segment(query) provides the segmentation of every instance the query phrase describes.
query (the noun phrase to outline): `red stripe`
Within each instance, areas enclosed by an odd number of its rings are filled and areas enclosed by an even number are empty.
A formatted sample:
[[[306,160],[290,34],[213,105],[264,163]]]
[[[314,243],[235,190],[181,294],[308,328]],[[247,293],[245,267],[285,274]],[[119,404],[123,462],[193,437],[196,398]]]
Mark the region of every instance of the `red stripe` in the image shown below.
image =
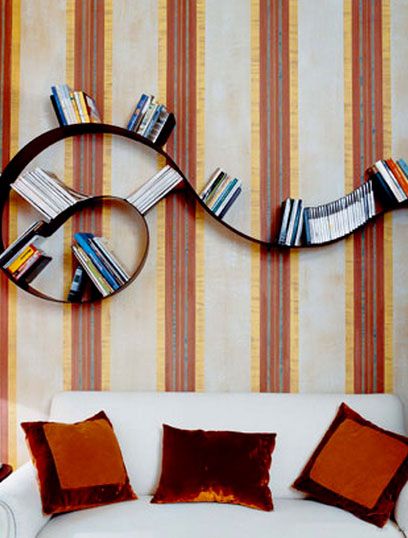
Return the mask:
[[[83,90],[94,98],[100,111],[103,112],[104,98],[104,51],[105,47],[104,38],[104,2],[91,0],[85,4],[79,0],[75,1],[74,68],[74,88]],[[101,390],[102,378],[102,304],[98,302],[91,305],[82,305],[81,310],[72,308],[72,324],[81,336],[82,345],[80,349],[78,335],[72,335],[72,343],[74,351],[72,368],[73,374],[73,388]],[[75,138],[73,144],[73,159],[74,181],[75,188],[80,189],[81,180],[83,184],[83,191],[90,194],[102,194],[103,188],[103,137],[84,136],[80,138]],[[98,235],[102,234],[102,207],[96,207],[92,210],[86,210],[75,216],[73,220],[73,231],[90,231]],[[94,84],[92,76],[96,70],[96,84]],[[82,368],[80,373],[77,365],[82,361]],[[96,28],[93,26],[96,15]],[[94,375],[92,379],[92,367]]]
[[[265,195],[267,186],[267,117],[264,111],[263,105],[267,102],[267,89],[269,82],[267,79],[267,48],[268,14],[266,2],[261,2],[259,7],[260,9],[259,18],[260,22],[259,35],[259,61],[260,67],[259,78],[260,86],[259,99],[260,105],[259,109],[260,147],[260,161],[259,165],[260,181],[260,223],[261,237],[267,237],[269,231],[266,224],[267,200]],[[268,332],[267,324],[268,320],[266,308],[266,304],[269,299],[267,296],[267,267],[268,251],[261,247],[259,255],[259,298],[260,302],[259,323],[259,375],[260,391],[265,393],[268,389],[267,376],[267,370],[268,364],[267,355],[268,349],[266,336]]]
[[[9,285],[5,275],[0,274],[0,337],[1,341],[0,352],[0,453],[1,461],[8,461],[9,430],[8,423],[9,405],[8,400],[9,380],[9,358],[8,354],[9,340],[9,318],[8,314],[9,298]],[[2,22],[4,26],[4,36],[1,34],[0,46],[4,41],[4,48],[3,52],[4,62],[2,67],[3,83],[3,102],[1,103],[2,113],[2,169],[10,159],[11,123],[11,92],[12,28],[13,22],[11,1],[3,0],[0,4]],[[3,241],[8,242],[10,219],[9,207],[3,213]]]
[[[359,0],[354,0],[352,4],[352,121],[353,143],[353,175],[354,189],[359,185],[360,171],[360,165],[359,161],[360,151],[360,89],[359,82],[360,78],[359,49],[360,34],[359,29]],[[361,265],[361,246],[362,240],[360,231],[354,235],[354,241],[353,245],[354,251],[354,392],[360,393],[362,389],[361,377],[362,373],[361,354],[362,350],[361,341],[362,336],[361,331],[362,326],[361,321],[361,297],[362,285],[360,269]]]
[[[165,333],[165,390],[195,390],[195,384],[195,232],[195,208],[180,195],[166,200],[166,215],[165,250],[166,254]],[[178,126],[175,134],[167,145],[168,151],[178,162],[189,178],[195,178],[196,168],[196,4],[190,0],[178,1],[168,0],[167,9],[167,62],[167,107],[176,113]],[[189,256],[186,263],[186,251]],[[187,344],[187,357],[185,349]]]

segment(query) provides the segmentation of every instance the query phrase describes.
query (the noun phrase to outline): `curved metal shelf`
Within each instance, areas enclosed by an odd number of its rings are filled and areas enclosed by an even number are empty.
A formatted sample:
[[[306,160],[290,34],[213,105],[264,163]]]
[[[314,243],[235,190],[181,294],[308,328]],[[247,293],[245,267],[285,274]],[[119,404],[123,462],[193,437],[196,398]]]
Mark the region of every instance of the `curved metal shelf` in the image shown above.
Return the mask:
[[[275,241],[266,241],[250,235],[236,228],[213,213],[209,207],[203,202],[193,186],[176,163],[162,147],[134,132],[118,126],[102,123],[87,123],[59,127],[43,133],[32,140],[21,149],[9,162],[4,169],[1,177],[0,190],[0,253],[4,251],[2,227],[4,208],[8,198],[11,184],[35,157],[50,146],[69,137],[90,134],[110,134],[120,136],[132,140],[152,149],[163,157],[166,161],[182,178],[182,185],[177,185],[171,192],[182,190],[193,200],[197,203],[215,220],[238,236],[267,248],[277,248],[282,249],[320,247],[339,241],[354,233],[364,227],[366,222],[348,234],[322,243],[297,247],[280,245]],[[72,215],[85,207],[94,205],[108,199],[117,203],[124,203],[131,207],[142,219],[146,236],[146,247],[140,263],[127,283],[108,296],[114,295],[132,283],[141,270],[147,257],[149,242],[149,233],[145,218],[135,207],[124,199],[113,196],[91,196],[79,202],[74,206],[63,212],[46,227],[50,235],[57,229]],[[56,302],[63,303],[68,301],[53,298],[42,293],[30,286],[14,280],[9,273],[3,269],[8,278],[21,288],[36,296]],[[386,212],[388,208],[382,208],[371,220]],[[402,203],[395,207],[404,207],[407,203]]]

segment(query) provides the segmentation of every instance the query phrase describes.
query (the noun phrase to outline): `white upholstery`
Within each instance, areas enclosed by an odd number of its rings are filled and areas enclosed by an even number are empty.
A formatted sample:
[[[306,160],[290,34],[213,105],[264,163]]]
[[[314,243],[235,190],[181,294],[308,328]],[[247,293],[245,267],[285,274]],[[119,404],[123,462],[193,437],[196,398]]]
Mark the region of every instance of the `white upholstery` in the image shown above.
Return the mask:
[[[341,537],[402,536],[396,525],[390,523],[382,530],[358,519],[344,511],[302,499],[302,495],[290,487],[334,417],[340,402],[345,401],[354,409],[381,426],[400,433],[404,433],[402,405],[398,398],[390,395],[272,394],[238,393],[157,393],[65,392],[54,396],[49,419],[57,421],[74,422],[90,416],[104,409],[112,422],[120,443],[132,485],[139,497],[149,495],[155,490],[160,473],[162,424],[167,423],[178,427],[273,432],[277,432],[277,442],[272,461],[271,486],[276,511],[270,513],[229,505],[204,504],[150,505],[147,498],[59,516],[48,521],[40,513],[38,490],[32,474],[21,469],[0,485],[0,538],[92,538],[195,537],[206,536],[246,537],[250,533],[255,537]],[[397,511],[397,521],[408,528],[408,489],[401,497]]]
[[[73,513],[52,519],[39,534],[37,538],[207,538],[249,538],[349,538],[353,537],[362,538],[401,538],[401,534],[395,524],[390,522],[381,530],[360,520],[347,512],[311,501],[288,499],[276,499],[274,512],[265,512],[240,506],[211,503],[200,503],[157,505],[150,504],[150,497],[143,497],[138,500]]]
[[[340,403],[345,400],[358,412],[386,428],[403,433],[404,427],[401,401],[397,398],[389,395],[325,395],[231,393],[148,393],[64,392],[54,398],[51,410],[51,420],[66,421],[78,421],[104,409],[112,422],[120,443],[131,481],[137,493],[147,495],[154,493],[160,473],[162,424],[167,423],[176,427],[231,430],[277,432],[277,439],[272,461],[271,484],[273,495],[279,497],[300,498],[300,494],[291,489],[291,485],[333,419]]]

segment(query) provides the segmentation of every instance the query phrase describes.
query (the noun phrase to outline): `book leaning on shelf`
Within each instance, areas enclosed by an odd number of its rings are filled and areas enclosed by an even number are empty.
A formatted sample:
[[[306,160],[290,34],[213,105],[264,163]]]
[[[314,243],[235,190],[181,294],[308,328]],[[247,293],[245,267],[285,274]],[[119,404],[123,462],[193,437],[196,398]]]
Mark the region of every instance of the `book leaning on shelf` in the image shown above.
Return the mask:
[[[101,123],[101,118],[95,100],[83,91],[73,90],[66,84],[52,85],[50,98],[58,120],[61,126],[82,123]]]
[[[221,218],[223,218],[238,197],[242,190],[242,183],[238,178],[234,178],[218,167],[211,175],[207,183],[200,193],[199,195],[201,199],[215,214]]]
[[[103,297],[107,296],[118,289],[128,281],[130,277],[123,265],[109,247],[107,241],[102,237],[98,237],[91,233],[79,232],[74,234],[74,242],[71,247],[73,252],[79,263],[88,276],[91,281]],[[75,273],[68,299],[70,301],[74,295],[74,300],[79,300],[75,279],[79,277]],[[73,296],[72,291],[75,292]]]
[[[8,247],[0,256],[0,264],[15,280],[27,283],[32,282],[37,275],[42,271],[52,258],[46,255],[39,245],[43,239],[38,233],[45,224],[43,221],[38,221],[31,226]]]
[[[165,105],[158,103],[153,95],[148,95],[143,93],[138,101],[127,126],[128,130],[135,132],[154,142],[158,141],[161,134],[169,127],[169,131],[168,136],[174,126],[174,115],[169,113]]]
[[[128,196],[126,200],[139,210],[141,214],[144,214],[169,192],[178,184],[184,180],[181,175],[170,166],[166,165],[139,188]]]
[[[12,189],[14,190],[40,212],[41,212],[48,222],[65,210],[79,201],[85,199],[85,195],[79,193],[68,187],[54,174],[38,167],[34,169],[23,173],[11,184]]]
[[[367,169],[367,176],[372,180],[376,196],[379,198],[385,207],[391,207],[408,199],[408,165],[404,159],[399,159],[396,161],[390,158],[376,161],[374,165]]]

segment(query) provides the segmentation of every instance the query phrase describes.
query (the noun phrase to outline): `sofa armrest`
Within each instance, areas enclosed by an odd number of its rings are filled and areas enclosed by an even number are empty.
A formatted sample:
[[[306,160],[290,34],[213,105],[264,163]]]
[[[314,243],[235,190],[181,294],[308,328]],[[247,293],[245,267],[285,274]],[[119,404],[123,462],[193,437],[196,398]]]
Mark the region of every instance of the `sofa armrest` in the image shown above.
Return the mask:
[[[397,523],[400,528],[404,533],[404,534],[408,536],[408,482],[401,491],[395,507],[395,518]]]
[[[50,516],[43,515],[39,489],[36,480],[36,473],[31,463],[27,463],[19,468],[0,484],[0,536],[6,538],[35,538],[37,534],[46,523]]]

